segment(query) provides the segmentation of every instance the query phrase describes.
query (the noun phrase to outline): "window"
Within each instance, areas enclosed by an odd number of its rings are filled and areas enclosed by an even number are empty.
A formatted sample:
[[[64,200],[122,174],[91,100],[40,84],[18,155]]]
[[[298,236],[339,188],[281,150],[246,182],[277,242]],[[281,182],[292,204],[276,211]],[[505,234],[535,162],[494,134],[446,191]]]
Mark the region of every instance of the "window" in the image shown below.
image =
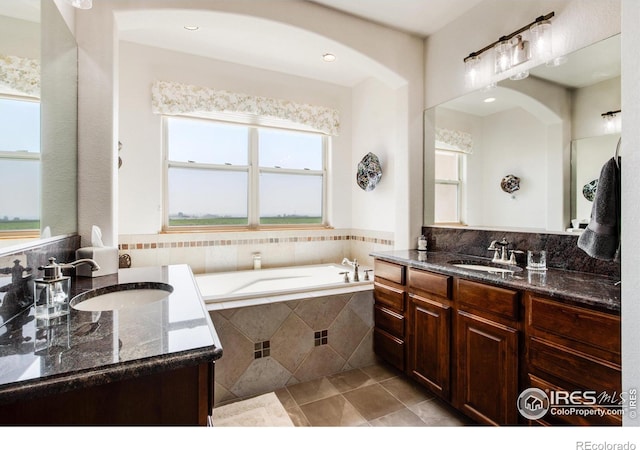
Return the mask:
[[[435,223],[461,223],[462,195],[463,181],[462,176],[463,170],[464,154],[457,152],[437,149],[435,155]]]
[[[166,228],[238,226],[242,227],[312,225],[324,224],[325,184],[326,176],[325,157],[328,138],[323,134],[226,123],[212,120],[178,117],[165,117],[166,190]]]
[[[4,188],[2,195],[2,207],[0,211],[0,233],[4,234],[40,230],[40,105],[39,101],[24,99],[17,97],[0,97],[0,179]]]

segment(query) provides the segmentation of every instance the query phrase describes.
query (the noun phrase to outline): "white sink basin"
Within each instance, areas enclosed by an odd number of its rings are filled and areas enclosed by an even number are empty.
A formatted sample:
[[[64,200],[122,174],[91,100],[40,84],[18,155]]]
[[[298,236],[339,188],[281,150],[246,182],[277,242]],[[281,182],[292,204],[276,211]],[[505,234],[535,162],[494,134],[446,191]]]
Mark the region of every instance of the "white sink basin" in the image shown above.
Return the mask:
[[[78,295],[71,299],[70,306],[75,310],[92,312],[105,311],[111,311],[132,308],[157,302],[168,297],[173,290],[172,286],[168,284],[155,282],[143,282],[139,283],[128,283],[109,286],[88,291]]]
[[[511,274],[517,272],[521,272],[522,268],[515,266],[507,266],[509,267],[502,266],[492,263],[487,263],[480,261],[472,261],[456,260],[454,261],[449,261],[449,264],[458,267],[466,269],[485,272],[490,273]]]

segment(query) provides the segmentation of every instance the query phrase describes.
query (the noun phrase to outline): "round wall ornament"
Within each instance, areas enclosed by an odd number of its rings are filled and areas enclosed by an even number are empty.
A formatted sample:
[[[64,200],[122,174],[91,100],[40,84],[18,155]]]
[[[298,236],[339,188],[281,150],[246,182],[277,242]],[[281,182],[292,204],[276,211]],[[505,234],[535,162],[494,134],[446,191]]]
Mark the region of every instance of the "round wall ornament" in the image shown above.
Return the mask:
[[[376,187],[382,176],[382,171],[379,159],[375,154],[370,152],[358,163],[356,180],[359,187],[366,191],[372,191]]]
[[[514,175],[509,174],[504,177],[501,181],[500,185],[502,190],[507,193],[511,194],[516,191],[520,189],[520,178]]]

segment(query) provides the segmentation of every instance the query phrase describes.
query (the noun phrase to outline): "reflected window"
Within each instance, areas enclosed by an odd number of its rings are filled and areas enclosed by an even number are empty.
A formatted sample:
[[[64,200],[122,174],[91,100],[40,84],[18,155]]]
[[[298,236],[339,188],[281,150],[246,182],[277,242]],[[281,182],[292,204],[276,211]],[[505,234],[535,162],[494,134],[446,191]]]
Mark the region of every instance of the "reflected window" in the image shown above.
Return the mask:
[[[40,102],[36,100],[13,97],[0,97],[0,179],[5,188],[2,197],[2,207],[0,211],[0,233],[15,233],[40,229],[40,173],[41,169],[40,156]]]
[[[462,223],[461,213],[462,207],[463,175],[464,154],[454,151],[436,149],[435,156],[435,223],[447,223],[458,224]]]
[[[325,159],[328,137],[318,133],[250,126],[203,119],[180,117],[164,117],[166,168],[166,201],[165,228],[239,226],[244,227],[310,225],[324,224],[324,204],[326,176]]]

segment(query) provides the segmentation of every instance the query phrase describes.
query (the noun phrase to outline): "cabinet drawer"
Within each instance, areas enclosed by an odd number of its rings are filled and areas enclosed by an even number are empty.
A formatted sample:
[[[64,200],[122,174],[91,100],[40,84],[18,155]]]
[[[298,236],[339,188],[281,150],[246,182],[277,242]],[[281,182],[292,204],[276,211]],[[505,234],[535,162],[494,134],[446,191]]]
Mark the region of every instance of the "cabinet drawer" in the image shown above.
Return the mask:
[[[404,312],[404,291],[375,281],[374,286],[374,297],[376,302],[400,312]]]
[[[399,338],[404,338],[404,317],[401,315],[379,305],[375,305],[374,314],[375,326]]]
[[[405,369],[405,359],[404,352],[405,350],[404,341],[393,336],[392,336],[384,331],[374,328],[374,352],[386,361],[402,371]]]
[[[411,289],[415,289],[442,297],[446,298],[450,298],[452,281],[451,277],[411,268],[409,271],[409,285]]]
[[[532,336],[529,340],[529,356],[530,372],[537,373],[546,373],[577,387],[598,392],[604,391],[610,394],[621,391],[621,371],[619,366],[575,350],[555,345]]]
[[[553,340],[556,335],[561,343],[570,340],[580,342],[612,353],[620,356],[621,344],[621,332],[620,317],[560,303],[552,300],[531,295],[527,310],[527,325],[548,334],[547,339]],[[619,358],[614,359],[619,363]]]
[[[457,299],[460,303],[482,310],[491,312],[508,319],[514,320],[518,320],[518,308],[519,292],[503,288],[496,287],[461,279],[457,279]]]
[[[405,267],[401,265],[391,263],[375,259],[374,264],[374,274],[375,278],[381,278],[401,285],[405,285]]]

